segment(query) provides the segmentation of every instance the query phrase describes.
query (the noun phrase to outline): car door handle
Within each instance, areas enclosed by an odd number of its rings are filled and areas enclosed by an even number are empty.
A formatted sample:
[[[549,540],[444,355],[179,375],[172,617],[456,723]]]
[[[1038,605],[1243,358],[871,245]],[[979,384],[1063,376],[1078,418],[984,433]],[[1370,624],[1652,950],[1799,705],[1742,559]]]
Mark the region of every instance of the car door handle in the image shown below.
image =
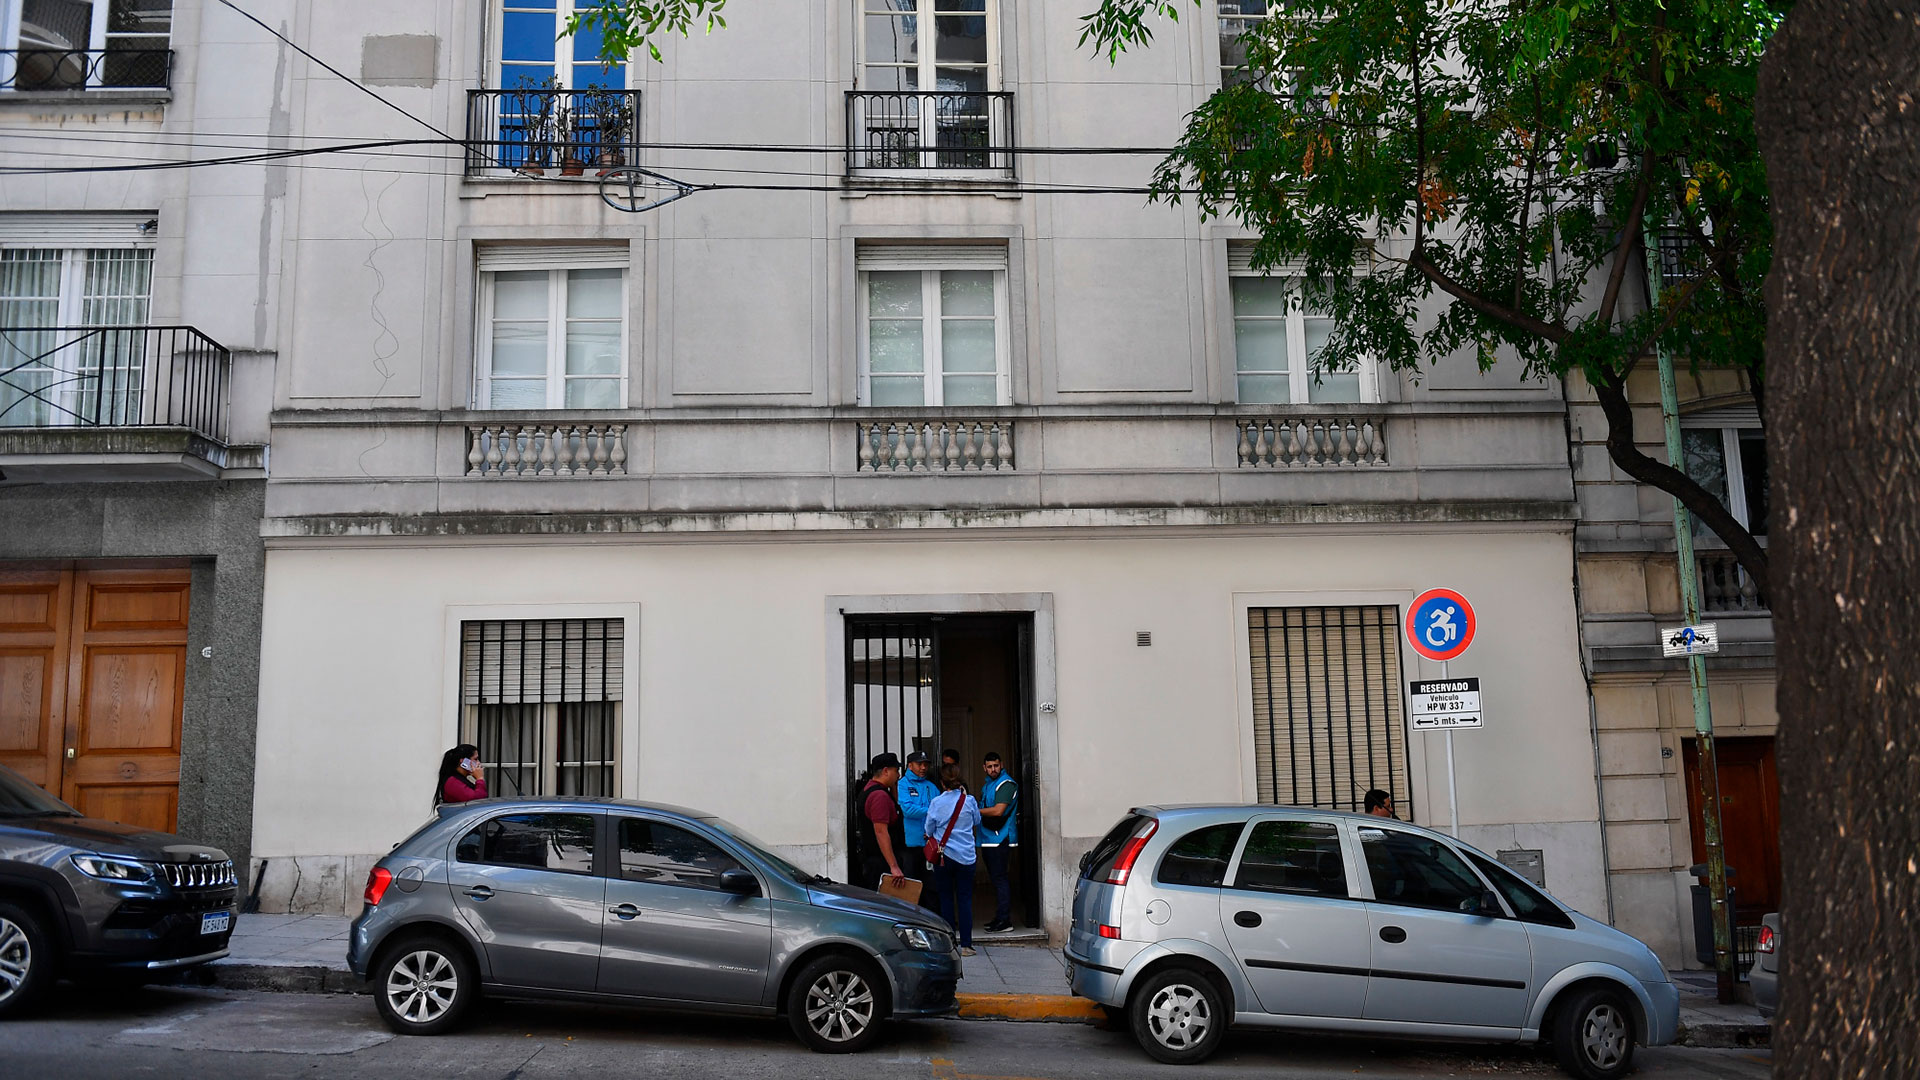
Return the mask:
[[[481,885],[470,887],[465,890],[465,895],[476,901],[484,901],[494,896],[494,891],[488,886]]]
[[[623,903],[619,905],[609,908],[609,913],[613,914],[623,920],[632,920],[641,914],[641,910],[629,903]]]
[[[1384,941],[1390,943],[1402,943],[1407,939],[1407,932],[1402,928],[1390,925],[1382,927],[1379,931],[1379,937]]]
[[[1262,925],[1262,917],[1256,912],[1243,910],[1238,912],[1234,915],[1234,922],[1241,927],[1253,928]]]

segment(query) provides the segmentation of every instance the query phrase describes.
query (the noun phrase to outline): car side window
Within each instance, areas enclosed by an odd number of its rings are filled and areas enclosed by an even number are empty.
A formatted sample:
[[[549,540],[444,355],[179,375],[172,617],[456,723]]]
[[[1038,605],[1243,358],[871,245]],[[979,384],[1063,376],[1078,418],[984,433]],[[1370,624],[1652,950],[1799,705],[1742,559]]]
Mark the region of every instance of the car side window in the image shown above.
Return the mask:
[[[1218,888],[1223,885],[1233,851],[1244,828],[1243,821],[1207,826],[1190,832],[1169,848],[1156,873],[1156,881],[1163,884]]]
[[[1257,821],[1247,840],[1232,887],[1239,889],[1345,898],[1349,893],[1338,827],[1330,823],[1283,820]]]
[[[1506,901],[1520,920],[1531,923],[1573,929],[1575,925],[1571,918],[1555,903],[1507,867],[1499,863],[1469,852],[1468,856]]]
[[[1478,912],[1485,886],[1466,863],[1447,846],[1431,838],[1398,830],[1361,826],[1359,834],[1375,896],[1379,902],[1460,912]]]
[[[721,891],[720,877],[725,871],[745,868],[716,844],[684,828],[643,818],[622,818],[619,823],[618,850],[621,878],[630,881]]]
[[[541,813],[524,813],[498,816],[481,823],[459,841],[455,852],[457,861],[582,874],[593,873],[594,816],[583,814]]]

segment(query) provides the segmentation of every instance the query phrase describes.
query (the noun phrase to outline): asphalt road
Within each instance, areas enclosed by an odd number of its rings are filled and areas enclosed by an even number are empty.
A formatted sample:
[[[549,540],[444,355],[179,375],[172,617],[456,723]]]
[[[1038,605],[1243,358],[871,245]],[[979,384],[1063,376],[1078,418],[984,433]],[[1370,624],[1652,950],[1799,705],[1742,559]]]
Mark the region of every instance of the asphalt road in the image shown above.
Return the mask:
[[[111,993],[63,987],[51,1004],[35,1016],[0,1023],[0,1075],[38,1080],[129,1080],[136,1077],[265,1078],[457,1077],[502,1080],[611,1076],[764,1078],[771,1080],[859,1077],[940,1080],[1100,1080],[1160,1075],[1188,1080],[1234,1077],[1354,1077],[1559,1076],[1548,1055],[1538,1050],[1481,1046],[1457,1047],[1235,1032],[1215,1060],[1194,1069],[1158,1065],[1141,1054],[1128,1035],[1080,1025],[945,1020],[893,1026],[869,1052],[855,1059],[809,1053],[779,1021],[706,1019],[569,1005],[486,1003],[465,1032],[437,1038],[399,1038],[383,1027],[365,996],[287,994],[168,988]],[[1640,1077],[1764,1078],[1770,1074],[1766,1051],[1664,1048],[1640,1053]]]

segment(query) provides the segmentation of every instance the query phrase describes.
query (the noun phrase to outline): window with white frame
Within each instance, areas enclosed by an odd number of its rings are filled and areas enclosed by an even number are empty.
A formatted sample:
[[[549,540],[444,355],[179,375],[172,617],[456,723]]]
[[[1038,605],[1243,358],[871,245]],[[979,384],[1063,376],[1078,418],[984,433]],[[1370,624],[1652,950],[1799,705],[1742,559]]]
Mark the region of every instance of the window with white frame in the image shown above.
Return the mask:
[[[859,257],[861,318],[859,402],[870,407],[929,406],[990,406],[1010,403],[1005,247],[956,247],[943,248],[862,248]]]
[[[151,248],[65,248],[0,245],[0,426],[63,426],[83,418],[137,414],[143,379],[152,274]]]
[[[1244,404],[1352,403],[1378,401],[1377,373],[1374,364],[1363,361],[1346,370],[1323,370],[1317,361],[1336,325],[1334,319],[1304,307],[1299,278],[1236,273],[1231,276],[1237,402]]]
[[[997,88],[995,29],[989,0],[863,0],[860,89],[873,91],[984,92]]]
[[[1768,473],[1763,430],[1759,425],[1757,412],[1751,408],[1742,410],[1717,410],[1682,418],[1682,451],[1687,474],[1722,501],[1734,518],[1758,538],[1765,539],[1768,529]],[[1711,537],[1712,532],[1695,517],[1692,523],[1696,537]]]
[[[851,163],[857,168],[1011,170],[1011,102],[999,90],[994,0],[859,0],[860,19],[857,87],[849,101]]]
[[[136,88],[168,86],[170,71],[169,46],[172,0],[0,0],[0,48],[14,51],[0,58],[0,87],[21,90],[69,90],[96,87]]]
[[[504,0],[499,4],[495,56],[499,88],[510,89],[524,85],[545,85],[550,78],[561,88],[582,89],[592,86],[618,90],[627,86],[627,65],[603,63],[600,57],[601,35],[597,29],[584,27],[573,36],[560,36],[570,18],[578,12],[598,6],[597,0]]]
[[[1218,0],[1218,20],[1221,73],[1221,85],[1226,86],[1243,81],[1246,77],[1246,49],[1241,40],[1242,35],[1250,31],[1257,31],[1266,20],[1274,16],[1280,5],[1270,0]]]
[[[480,320],[475,407],[485,409],[623,409],[627,402],[627,250],[619,248],[579,248],[482,250],[479,258]]]
[[[623,619],[470,620],[461,624],[461,741],[477,746],[486,769],[490,795],[498,797],[569,795],[616,796],[620,761],[620,718],[623,698],[624,624]]]

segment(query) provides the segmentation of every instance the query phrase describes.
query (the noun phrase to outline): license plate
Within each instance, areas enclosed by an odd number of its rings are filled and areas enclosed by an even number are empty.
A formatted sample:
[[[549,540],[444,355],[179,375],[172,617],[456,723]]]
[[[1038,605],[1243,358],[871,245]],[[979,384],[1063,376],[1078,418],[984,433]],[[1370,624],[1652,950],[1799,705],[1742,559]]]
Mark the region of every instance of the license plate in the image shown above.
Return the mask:
[[[232,915],[229,911],[203,913],[201,921],[200,933],[204,935],[227,932],[231,927]]]

